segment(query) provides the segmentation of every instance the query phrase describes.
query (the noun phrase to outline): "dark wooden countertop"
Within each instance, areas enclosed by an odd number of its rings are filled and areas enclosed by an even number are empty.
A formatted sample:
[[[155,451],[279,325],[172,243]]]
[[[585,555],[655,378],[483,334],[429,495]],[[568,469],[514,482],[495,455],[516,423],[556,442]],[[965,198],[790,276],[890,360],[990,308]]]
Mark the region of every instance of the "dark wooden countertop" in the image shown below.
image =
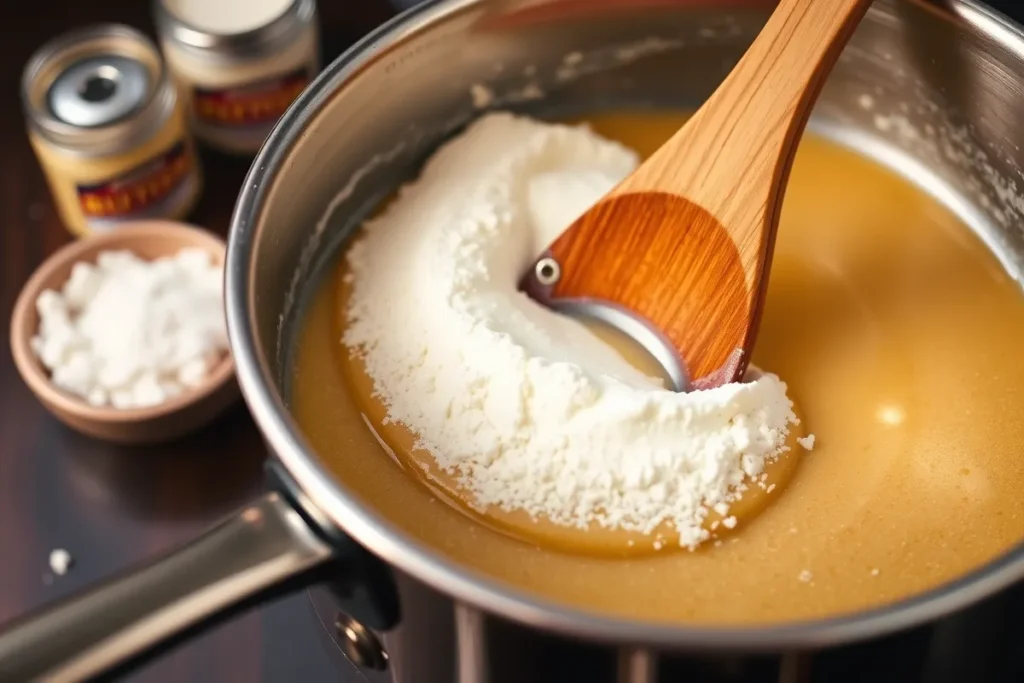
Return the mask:
[[[242,403],[212,427],[184,441],[156,448],[136,449],[112,447],[76,434],[51,417],[22,383],[7,351],[0,355],[0,623],[188,539],[260,490],[265,450]],[[0,316],[7,341],[12,306],[22,284],[45,257],[71,239],[57,217],[41,172],[27,142],[18,89],[22,69],[30,54],[47,39],[71,28],[95,22],[118,21],[152,32],[149,3],[142,0],[0,2],[0,22],[5,34],[0,62],[0,178]],[[264,606],[203,635],[129,676],[127,680],[151,683],[179,681],[218,683],[268,681],[312,683],[337,680],[305,593]],[[385,0],[319,1],[326,59],[332,59],[350,43],[392,14]],[[225,235],[231,209],[249,163],[205,153],[206,191],[192,221]],[[55,548],[67,549],[75,563],[64,577],[49,576],[48,555]]]

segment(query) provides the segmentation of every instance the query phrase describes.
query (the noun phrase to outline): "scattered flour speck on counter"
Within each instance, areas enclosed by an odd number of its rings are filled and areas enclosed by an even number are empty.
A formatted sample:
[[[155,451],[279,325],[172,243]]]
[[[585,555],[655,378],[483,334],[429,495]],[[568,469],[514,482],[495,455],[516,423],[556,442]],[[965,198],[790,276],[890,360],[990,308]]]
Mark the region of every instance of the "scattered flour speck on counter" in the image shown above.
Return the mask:
[[[389,419],[407,426],[442,468],[453,474],[475,505],[522,511],[558,524],[584,528],[591,524],[649,533],[667,521],[679,532],[678,543],[691,549],[710,536],[701,526],[710,508],[729,510],[737,486],[762,474],[765,464],[781,455],[791,426],[798,423],[782,380],[753,368],[748,381],[685,395],[663,389],[658,380],[644,376],[576,321],[545,308],[516,289],[521,272],[560,232],[638,165],[637,154],[582,127],[544,123],[504,113],[485,115],[431,157],[418,180],[405,186],[381,215],[369,221],[347,253],[351,291],[344,343],[361,357]]]
[[[65,575],[72,564],[73,559],[69,552],[63,549],[55,549],[50,553],[49,560],[49,565],[54,574],[61,576]]]

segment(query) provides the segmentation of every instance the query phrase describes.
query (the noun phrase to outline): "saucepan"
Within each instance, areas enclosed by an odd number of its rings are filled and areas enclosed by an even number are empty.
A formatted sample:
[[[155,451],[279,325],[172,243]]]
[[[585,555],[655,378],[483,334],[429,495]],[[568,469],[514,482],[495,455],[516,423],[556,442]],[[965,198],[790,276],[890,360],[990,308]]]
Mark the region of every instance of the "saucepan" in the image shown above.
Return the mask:
[[[536,629],[632,650],[772,651],[829,646],[903,629],[968,606],[1024,578],[1024,545],[954,583],[871,611],[781,626],[707,629],[630,621],[546,601],[477,575],[395,527],[332,475],[289,415],[289,372],[294,331],[315,276],[368,211],[412,173],[432,149],[488,106],[545,114],[582,112],[611,105],[695,107],[710,93],[760,29],[773,4],[762,0],[435,0],[418,6],[381,27],[332,63],[284,114],[252,165],[233,215],[226,266],[226,304],[232,350],[243,395],[269,447],[270,492],[179,551],[10,625],[0,637],[0,680],[81,680],[133,661],[213,620],[275,592],[321,583],[330,589],[348,617],[351,636],[386,632],[412,616],[399,583],[427,587],[451,602]],[[1015,115],[1024,110],[1024,30],[972,0],[876,0],[834,70],[815,110],[811,126],[892,166],[929,169],[918,181],[965,216],[1013,271],[1024,263],[1023,204],[1016,193],[1024,166],[1024,132]],[[878,112],[901,116],[899,125],[877,126]],[[462,681],[477,680],[469,663],[461,669]],[[859,106],[869,92],[873,107]]]

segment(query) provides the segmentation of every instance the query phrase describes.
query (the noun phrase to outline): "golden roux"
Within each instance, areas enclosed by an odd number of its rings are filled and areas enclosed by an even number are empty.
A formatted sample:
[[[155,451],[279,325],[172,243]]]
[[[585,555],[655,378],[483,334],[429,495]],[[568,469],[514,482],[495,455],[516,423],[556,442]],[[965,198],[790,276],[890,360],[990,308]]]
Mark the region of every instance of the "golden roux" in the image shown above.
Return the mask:
[[[1024,337],[1024,305],[1018,289],[987,250],[954,216],[892,173],[834,145],[808,136],[800,147],[784,205],[768,297],[754,362],[784,378],[816,442],[813,452],[800,458],[791,482],[777,499],[723,542],[694,552],[664,552],[626,558],[581,555],[555,543],[530,544],[480,523],[457,505],[441,502],[415,471],[384,451],[368,428],[342,371],[350,362],[336,328],[342,305],[334,277],[321,287],[310,307],[295,356],[292,410],[311,443],[351,490],[405,532],[468,567],[549,599],[598,612],[654,621],[709,624],[767,623],[833,615],[896,600],[951,580],[997,556],[1024,538],[1024,459],[1017,451],[1024,438],[1024,413],[1020,410],[1024,365],[1016,361],[1019,340]],[[587,119],[598,132],[648,155],[682,123],[683,115],[634,113],[597,116]]]

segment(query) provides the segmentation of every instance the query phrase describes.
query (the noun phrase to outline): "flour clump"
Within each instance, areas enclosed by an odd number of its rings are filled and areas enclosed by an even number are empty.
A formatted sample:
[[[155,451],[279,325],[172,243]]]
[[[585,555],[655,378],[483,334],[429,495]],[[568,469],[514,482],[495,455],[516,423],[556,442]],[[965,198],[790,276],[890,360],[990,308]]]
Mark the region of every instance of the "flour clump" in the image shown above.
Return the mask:
[[[54,386],[95,406],[128,409],[157,406],[203,383],[215,364],[227,354],[228,343],[223,309],[222,269],[204,249],[184,248],[176,254],[148,261],[127,250],[101,251],[94,263],[76,262],[61,290],[43,290],[36,302],[40,325],[31,347],[49,373]]]
[[[474,505],[522,511],[558,524],[585,528],[592,525],[649,533],[667,522],[674,527],[681,545],[692,549],[711,535],[702,525],[710,510],[724,515],[744,485],[755,482],[767,463],[784,452],[790,427],[798,422],[784,384],[774,375],[752,370],[749,381],[686,394],[665,390],[659,380],[644,375],[577,321],[543,307],[516,289],[519,278],[539,252],[640,163],[635,153],[580,126],[545,123],[504,113],[491,113],[441,148],[380,216],[368,221],[346,254],[350,287],[344,344],[360,357],[390,420],[405,425],[444,470],[454,475]]]

